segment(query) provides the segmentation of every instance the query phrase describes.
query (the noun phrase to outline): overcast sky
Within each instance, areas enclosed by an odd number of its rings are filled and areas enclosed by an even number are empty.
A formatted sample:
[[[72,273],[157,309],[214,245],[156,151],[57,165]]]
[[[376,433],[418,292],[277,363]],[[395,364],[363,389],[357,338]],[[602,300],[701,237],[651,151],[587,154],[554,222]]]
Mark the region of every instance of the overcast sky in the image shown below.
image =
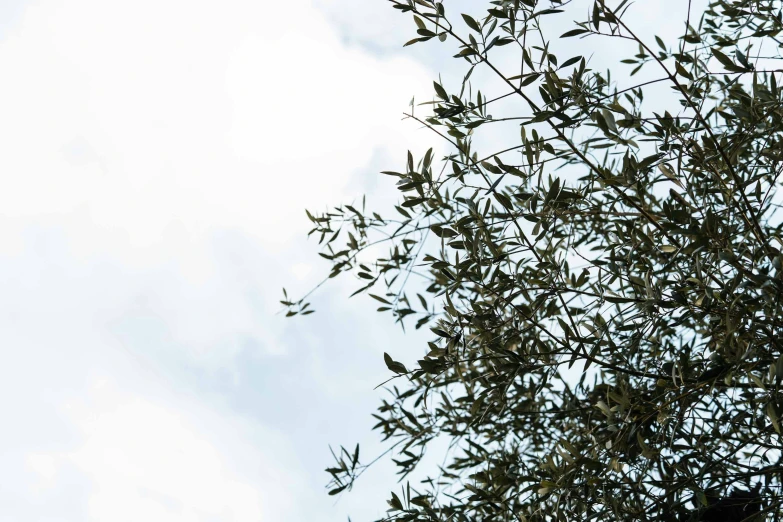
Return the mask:
[[[425,151],[433,138],[400,118],[411,96],[429,97],[432,79],[453,66],[437,48],[401,48],[412,32],[410,23],[382,0],[222,0],[4,0],[0,5],[0,345],[0,521],[317,521],[369,520],[381,514],[393,476],[388,466],[374,470],[356,492],[337,501],[324,493],[329,445],[364,443],[368,457],[377,446],[370,416],[380,395],[372,389],[387,376],[381,353],[418,354],[421,348],[359,299],[345,300],[356,283],[337,280],[314,300],[319,314],[287,321],[278,313],[282,285],[295,293],[316,284],[326,268],[304,236],[309,224],[302,209],[352,201],[367,192],[376,202],[390,196],[377,172],[399,166],[407,149]]]
[[[375,172],[398,162],[415,140],[415,129],[400,122],[400,113],[415,92],[428,92],[432,70],[400,51],[406,23],[383,3],[331,2],[206,1],[5,0],[0,7],[0,165],[0,340],[3,356],[0,371],[0,520],[192,521],[345,520],[348,512],[367,518],[381,513],[387,487],[338,501],[325,495],[328,445],[376,439],[368,431],[378,395],[371,390],[385,375],[381,356],[403,337],[360,302],[345,302],[352,282],[334,284],[318,296],[319,313],[295,322],[278,315],[282,285],[295,292],[315,283],[326,268],[304,236],[309,224],[302,209],[339,203],[377,189]],[[373,28],[343,14],[351,3]]]

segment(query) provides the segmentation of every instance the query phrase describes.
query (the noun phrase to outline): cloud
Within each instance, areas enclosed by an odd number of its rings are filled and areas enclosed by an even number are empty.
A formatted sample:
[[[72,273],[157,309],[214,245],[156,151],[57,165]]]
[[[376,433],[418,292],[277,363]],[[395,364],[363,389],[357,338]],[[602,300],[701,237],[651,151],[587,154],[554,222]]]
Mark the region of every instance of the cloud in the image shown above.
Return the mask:
[[[0,193],[1,225],[9,238],[2,248],[8,256],[30,255],[30,244],[43,230],[58,237],[64,247],[54,255],[71,255],[87,264],[97,261],[121,268],[130,278],[157,272],[175,273],[170,282],[156,281],[171,288],[170,298],[177,300],[188,292],[188,303],[167,303],[168,310],[194,319],[182,329],[184,343],[203,338],[203,323],[191,313],[224,283],[214,258],[214,241],[225,231],[237,231],[274,256],[286,250],[309,226],[302,210],[364,193],[363,169],[375,156],[404,152],[405,130],[398,116],[411,94],[427,86],[427,72],[410,60],[394,57],[378,58],[358,48],[346,47],[319,13],[300,4],[296,17],[284,5],[234,1],[215,9],[213,2],[147,1],[120,4],[89,0],[65,3],[50,1],[31,3],[21,21],[0,46],[0,64],[11,80],[0,85],[0,113],[5,123],[0,126],[0,165],[5,189]],[[222,311],[205,308],[199,313],[214,316]],[[238,325],[228,322],[225,329],[233,333]]]
[[[30,5],[19,28],[9,34],[0,51],[0,62],[13,80],[0,86],[0,109],[7,123],[0,130],[4,150],[2,164],[13,185],[0,196],[6,216],[34,216],[86,207],[96,224],[123,229],[137,246],[157,246],[166,224],[177,222],[194,232],[223,225],[249,229],[265,242],[282,241],[300,229],[301,207],[339,198],[350,178],[378,149],[400,143],[399,113],[413,92],[422,88],[428,75],[412,61],[394,57],[379,59],[359,49],[343,46],[332,28],[314,11],[300,4],[294,17],[284,4],[225,2],[216,10],[212,2],[138,2],[122,4],[83,0],[69,3],[43,2]]]
[[[178,399],[165,390],[155,389],[154,401],[135,393],[128,393],[114,380],[99,378],[92,381],[91,390],[78,399],[66,401],[60,407],[62,415],[78,432],[84,442],[74,449],[31,453],[27,457],[27,467],[16,480],[27,478],[33,487],[21,494],[30,503],[56,509],[55,500],[68,490],[74,476],[91,484],[87,498],[84,490],[78,492],[84,503],[85,516],[78,517],[72,512],[62,513],[69,519],[99,520],[202,521],[222,520],[237,521],[279,520],[304,515],[293,503],[293,491],[303,491],[298,468],[287,444],[276,435],[231,414],[217,413],[202,406]],[[28,510],[16,520],[38,519],[43,513]],[[258,448],[275,447],[275,452],[259,452]],[[10,515],[6,503],[0,517]]]
[[[314,0],[313,5],[325,13],[327,17],[340,31],[340,36],[351,43],[357,43],[376,52],[386,53],[397,50],[408,40],[412,38],[411,20],[410,15],[402,15],[399,10],[394,10],[389,2],[377,1],[349,0]]]
[[[107,410],[97,414],[93,408],[81,412],[77,422],[86,439],[85,444],[72,454],[61,457],[73,461],[96,485],[89,501],[90,516],[95,520],[205,521],[210,520],[256,521],[264,519],[265,511],[260,494],[255,485],[236,479],[228,470],[220,451],[183,420],[177,413],[155,404],[138,399],[105,399]]]
[[[298,455],[302,452],[267,424],[269,418],[298,405],[301,382],[339,389],[326,371],[352,357],[348,349],[323,365],[304,365],[295,379],[291,337],[276,312],[281,286],[289,280],[311,283],[302,234],[309,226],[302,208],[336,203],[365,192],[369,165],[403,154],[413,140],[398,116],[412,94],[428,90],[430,74],[416,62],[390,54],[379,56],[345,42],[324,16],[308,2],[290,4],[233,0],[220,3],[182,0],[123,2],[42,0],[28,3],[16,22],[0,34],[0,63],[6,80],[0,84],[0,233],[4,239],[0,247],[0,342],[9,349],[0,372],[0,411],[15,422],[0,434],[0,520],[311,520],[317,510],[294,500],[297,494],[321,497]],[[235,412],[229,406],[242,402],[236,393],[262,389],[281,360],[291,369],[276,405],[268,395],[258,411]],[[246,360],[260,366],[258,381],[248,381]],[[301,414],[289,414],[291,425],[302,424],[309,411],[303,405]]]

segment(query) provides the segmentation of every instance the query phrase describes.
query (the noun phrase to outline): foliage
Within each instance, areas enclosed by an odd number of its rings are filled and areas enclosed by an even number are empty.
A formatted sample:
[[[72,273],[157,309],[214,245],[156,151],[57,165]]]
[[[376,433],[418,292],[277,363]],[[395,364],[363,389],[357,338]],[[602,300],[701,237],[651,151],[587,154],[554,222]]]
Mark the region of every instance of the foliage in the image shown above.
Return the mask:
[[[414,20],[417,36],[406,44],[454,45],[466,73],[455,89],[436,81],[430,116],[409,114],[448,148],[439,161],[432,150],[418,160],[409,153],[403,170],[391,173],[403,198],[391,217],[347,205],[309,215],[333,276],[353,272],[362,283],[357,293],[366,293],[397,321],[431,328],[433,338],[419,363],[410,368],[386,355],[387,366],[397,379],[375,417],[403,479],[414,470],[435,440],[448,440],[449,456],[430,478],[391,497],[388,521],[522,521],[695,520],[734,488],[759,486],[763,502],[758,520],[780,520],[783,382],[783,241],[776,190],[783,167],[783,112],[778,64],[783,26],[780,0],[715,0],[699,9],[682,0],[681,38],[646,42],[627,20],[635,7],[629,0],[498,0],[482,3],[484,11],[452,15],[447,4],[428,0],[390,0],[396,10]],[[337,466],[330,469],[332,494],[348,489],[364,469],[357,449],[337,455]],[[605,73],[592,69],[583,49],[596,40],[631,53]],[[493,134],[478,147],[479,136],[505,124],[515,138],[511,147],[487,152]],[[311,312],[306,301],[285,298],[290,315]],[[495,85],[496,96],[483,95],[472,83]]]

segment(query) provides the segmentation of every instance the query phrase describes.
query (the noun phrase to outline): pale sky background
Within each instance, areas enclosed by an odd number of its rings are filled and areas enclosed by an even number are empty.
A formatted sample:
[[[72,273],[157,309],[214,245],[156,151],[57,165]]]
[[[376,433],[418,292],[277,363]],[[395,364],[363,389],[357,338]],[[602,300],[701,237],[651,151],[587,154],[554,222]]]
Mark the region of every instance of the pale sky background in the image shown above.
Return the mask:
[[[306,0],[291,2],[263,0],[3,0],[0,6],[0,298],[0,521],[214,522],[235,521],[363,521],[380,516],[395,476],[387,465],[370,472],[356,491],[337,500],[325,494],[328,445],[362,443],[366,457],[379,447],[370,416],[382,394],[372,388],[389,375],[382,362],[383,351],[407,361],[421,353],[421,338],[405,336],[363,298],[345,299],[357,284],[347,279],[328,286],[314,299],[318,314],[291,321],[278,314],[282,285],[295,293],[315,284],[327,268],[304,235],[309,226],[303,210],[356,200],[366,192],[374,202],[396,198],[377,171],[399,167],[408,148],[421,152],[433,143],[432,136],[400,118],[411,97],[427,98],[436,75],[462,69],[437,45],[401,48],[412,32],[412,23],[382,0]],[[666,13],[660,2],[645,2],[644,14],[665,27]]]

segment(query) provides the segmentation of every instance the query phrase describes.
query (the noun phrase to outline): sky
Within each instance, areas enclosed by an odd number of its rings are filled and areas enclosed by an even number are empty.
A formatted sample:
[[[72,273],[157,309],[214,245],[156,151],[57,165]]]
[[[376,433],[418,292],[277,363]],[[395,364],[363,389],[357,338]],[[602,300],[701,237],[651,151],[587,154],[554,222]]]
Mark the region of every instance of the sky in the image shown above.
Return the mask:
[[[360,298],[346,299],[357,284],[348,278],[326,286],[314,299],[317,314],[291,320],[280,314],[283,285],[295,296],[317,283],[328,267],[319,260],[304,211],[357,200],[366,192],[373,203],[395,198],[390,183],[376,173],[401,165],[408,148],[421,153],[433,143],[430,135],[400,117],[412,97],[429,98],[434,77],[462,69],[445,60],[449,53],[432,46],[401,47],[411,34],[411,23],[381,0],[302,0],[295,3],[251,0],[134,0],[4,0],[0,6],[0,284],[0,521],[222,522],[370,520],[381,515],[394,476],[389,466],[373,469],[352,494],[336,499],[325,494],[330,445],[362,443],[363,456],[379,448],[370,416],[383,392],[372,389],[388,376],[381,354],[408,361],[420,353],[422,336],[404,334]],[[647,15],[665,20],[665,11],[646,2]]]

